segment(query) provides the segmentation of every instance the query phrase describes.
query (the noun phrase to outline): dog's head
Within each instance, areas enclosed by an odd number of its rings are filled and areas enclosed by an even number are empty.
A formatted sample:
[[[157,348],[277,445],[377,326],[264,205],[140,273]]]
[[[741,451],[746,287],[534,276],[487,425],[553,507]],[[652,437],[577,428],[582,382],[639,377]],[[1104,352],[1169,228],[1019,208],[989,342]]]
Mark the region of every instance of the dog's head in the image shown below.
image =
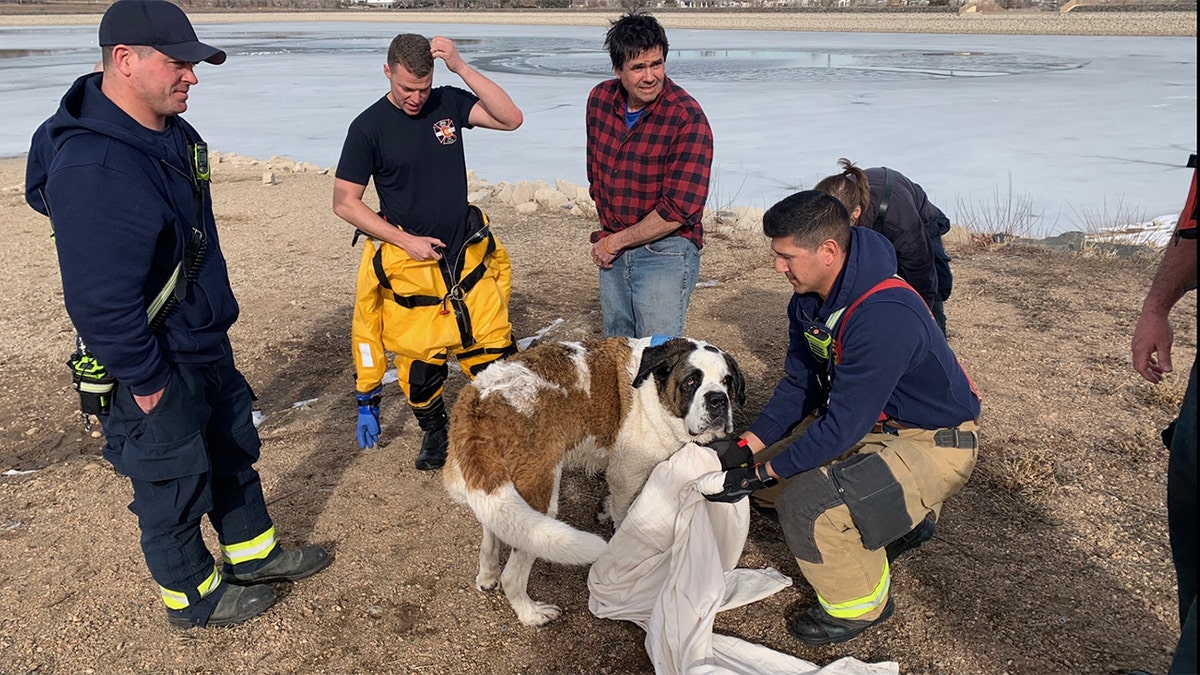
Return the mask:
[[[745,385],[744,378],[735,360],[725,352],[706,342],[685,338],[673,338],[657,345],[646,347],[642,353],[638,372],[632,384],[636,389],[651,377],[656,385],[659,402],[668,413],[683,420],[687,432],[696,442],[703,443],[733,432],[733,408],[745,405]]]

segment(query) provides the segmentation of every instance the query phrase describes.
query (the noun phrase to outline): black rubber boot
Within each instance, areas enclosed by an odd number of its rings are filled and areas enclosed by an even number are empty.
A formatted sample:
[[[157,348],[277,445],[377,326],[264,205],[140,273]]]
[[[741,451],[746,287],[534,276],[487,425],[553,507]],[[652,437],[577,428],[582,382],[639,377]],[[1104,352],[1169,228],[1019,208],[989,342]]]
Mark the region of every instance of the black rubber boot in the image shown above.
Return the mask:
[[[263,585],[240,586],[225,584],[217,603],[211,614],[205,618],[198,614],[199,606],[177,610],[167,609],[168,621],[176,627],[185,628],[196,626],[230,626],[242,623],[264,612],[276,602],[276,595],[269,586]]]
[[[448,420],[443,401],[439,398],[423,408],[413,408],[413,412],[424,435],[420,451],[415,461],[415,466],[418,470],[429,471],[439,469],[445,464],[448,447]]]
[[[224,578],[232,584],[247,585],[300,580],[313,575],[329,566],[334,558],[320,546],[313,545],[300,548],[283,550],[263,566],[252,572],[244,573],[234,573],[233,566],[226,564],[223,571]]]
[[[936,526],[936,522],[932,513],[924,518],[919,524],[906,534],[886,545],[885,549],[889,564],[893,563],[898,557],[907,552],[918,548],[925,542],[933,537]]]
[[[840,619],[830,616],[819,605],[815,605],[800,613],[789,622],[789,632],[796,638],[807,645],[814,646],[848,641],[869,628],[885,621],[891,616],[894,610],[894,604],[890,596],[882,613],[875,620],[852,620]]]
[[[440,468],[445,464],[448,447],[447,427],[443,426],[426,431],[422,443],[421,449],[415,461],[416,468],[423,471],[432,471]]]

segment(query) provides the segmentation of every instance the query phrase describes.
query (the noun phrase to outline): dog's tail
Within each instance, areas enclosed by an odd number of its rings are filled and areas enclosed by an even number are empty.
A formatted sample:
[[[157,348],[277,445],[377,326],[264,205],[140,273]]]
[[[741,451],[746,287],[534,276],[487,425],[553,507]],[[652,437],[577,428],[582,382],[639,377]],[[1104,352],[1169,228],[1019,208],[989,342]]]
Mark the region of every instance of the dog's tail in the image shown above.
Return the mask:
[[[512,548],[525,551],[539,558],[563,564],[583,565],[593,563],[608,546],[600,536],[581,531],[529,505],[516,489],[504,458],[495,448],[500,447],[520,447],[526,440],[520,424],[489,424],[487,437],[480,433],[477,425],[467,424],[467,420],[492,418],[494,412],[486,407],[502,405],[496,398],[483,399],[474,386],[466,386],[460,393],[451,416],[449,453],[443,471],[444,486],[452,499],[469,507],[483,526]]]
[[[607,549],[607,543],[599,536],[579,530],[564,522],[532,508],[520,495],[511,483],[507,483],[489,493],[467,488],[454,495],[456,499],[465,502],[472,510],[481,524],[514,549],[523,550],[539,558],[560,564],[585,565],[593,563]]]

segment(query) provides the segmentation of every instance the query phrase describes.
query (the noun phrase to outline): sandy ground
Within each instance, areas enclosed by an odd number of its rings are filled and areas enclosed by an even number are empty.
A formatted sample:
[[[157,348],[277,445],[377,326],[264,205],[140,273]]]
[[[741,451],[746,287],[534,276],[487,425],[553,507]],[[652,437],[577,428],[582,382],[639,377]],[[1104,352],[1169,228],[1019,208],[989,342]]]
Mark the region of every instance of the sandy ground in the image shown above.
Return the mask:
[[[638,627],[594,618],[587,610],[586,569],[537,563],[530,593],[564,607],[564,617],[540,630],[519,625],[503,596],[474,591],[478,538],[474,517],[445,496],[439,476],[412,468],[420,435],[393,385],[385,395],[383,447],[360,453],[354,440],[349,324],[358,249],[350,247],[350,228],[330,213],[331,176],[277,172],[278,184],[263,184],[263,165],[213,165],[215,208],[242,316],[231,334],[240,364],[261,399],[263,450],[259,466],[274,518],[286,545],[318,541],[337,551],[335,564],[312,580],[279,587],[283,600],[263,616],[233,629],[179,631],[169,627],[140,554],[128,483],[98,457],[102,440],[82,429],[65,362],[73,346],[47,222],[23,203],[23,161],[0,159],[0,286],[6,315],[0,337],[0,468],[33,471],[0,480],[0,673],[224,672],[311,673],[647,673],[650,669]],[[897,564],[892,584],[897,613],[883,626],[847,644],[809,649],[786,634],[785,617],[815,601],[772,522],[754,518],[742,566],[774,566],[796,579],[796,586],[767,600],[719,615],[717,629],[823,664],[847,654],[865,660],[897,660],[905,673],[1123,673],[1135,667],[1165,671],[1178,631],[1164,508],[1166,454],[1157,435],[1177,409],[1196,346],[1194,293],[1175,310],[1177,374],[1155,389],[1129,369],[1128,340],[1157,258],[1116,259],[1007,248],[955,252],[956,291],[947,307],[953,345],[984,394],[982,459],[971,481],[946,507],[935,539]],[[755,232],[736,232],[708,242],[687,332],[720,345],[738,358],[748,377],[747,419],[756,415],[776,382],[787,338],[784,310],[791,290],[770,268],[765,240]],[[485,205],[514,262],[514,329],[523,337],[564,318],[548,337],[575,338],[600,333],[595,271],[586,256],[587,221],[557,212],[517,215],[509,206]],[[571,474],[564,485],[564,519],[601,533],[591,518],[603,489],[597,478]],[[451,399],[465,380],[459,373],[448,386]]]
[[[1197,13],[1181,11],[1133,12],[1005,12],[974,14],[934,13],[841,13],[726,12],[659,11],[655,14],[666,28],[807,31],[812,32],[862,32],[1089,35],[1196,36]],[[568,25],[605,26],[620,12],[546,11],[422,11],[350,10],[335,12],[249,12],[226,13],[190,10],[196,24],[211,23],[302,21],[360,21],[403,24],[410,23]],[[99,24],[99,14],[8,14],[0,5],[0,26]]]

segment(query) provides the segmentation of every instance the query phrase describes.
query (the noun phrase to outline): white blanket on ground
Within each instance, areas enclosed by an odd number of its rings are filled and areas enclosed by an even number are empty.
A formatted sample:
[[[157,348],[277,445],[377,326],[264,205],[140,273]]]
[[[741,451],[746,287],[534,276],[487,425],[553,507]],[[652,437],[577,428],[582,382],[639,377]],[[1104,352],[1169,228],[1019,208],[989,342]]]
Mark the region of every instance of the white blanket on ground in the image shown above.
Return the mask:
[[[735,569],[749,531],[749,500],[728,504],[708,502],[695,487],[696,478],[721,469],[713,451],[690,443],[656,468],[605,552],[591,567],[588,584],[590,591],[589,609],[598,617],[632,621],[646,630],[646,649],[658,675],[801,675],[894,675],[899,672],[896,662],[867,664],[847,656],[822,668],[812,663],[738,638],[712,634],[716,612],[755,602],[791,585],[791,579],[773,569]]]

